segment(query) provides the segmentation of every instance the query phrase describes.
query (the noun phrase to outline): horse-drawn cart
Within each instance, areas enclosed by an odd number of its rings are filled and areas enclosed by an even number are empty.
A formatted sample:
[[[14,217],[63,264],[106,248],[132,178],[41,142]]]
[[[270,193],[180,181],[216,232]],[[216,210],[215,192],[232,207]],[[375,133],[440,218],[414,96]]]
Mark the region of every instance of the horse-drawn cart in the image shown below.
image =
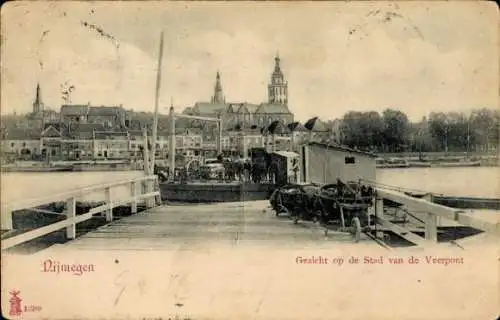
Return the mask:
[[[270,201],[272,207],[275,211],[277,216],[285,212],[289,217],[293,219],[294,223],[297,224],[299,220],[312,221],[316,221],[317,217],[317,212],[319,209],[319,205],[317,197],[319,190],[319,186],[314,184],[287,184],[276,189],[271,196]]]
[[[373,189],[356,183],[344,183],[338,179],[337,184],[328,184],[321,187],[318,197],[319,203],[321,208],[318,220],[324,227],[325,236],[327,236],[329,230],[333,230],[343,232],[349,232],[353,235],[356,242],[359,241],[362,232],[370,232],[375,221],[370,217],[369,208],[374,205],[374,198],[375,194]]]

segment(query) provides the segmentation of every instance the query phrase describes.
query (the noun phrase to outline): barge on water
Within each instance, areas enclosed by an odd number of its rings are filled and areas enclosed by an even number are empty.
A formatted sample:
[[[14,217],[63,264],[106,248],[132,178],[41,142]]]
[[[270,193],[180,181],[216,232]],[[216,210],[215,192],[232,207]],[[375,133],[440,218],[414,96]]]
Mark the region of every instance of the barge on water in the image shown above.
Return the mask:
[[[45,172],[49,173],[54,172],[69,172],[73,170],[73,165],[56,165],[46,164],[36,163],[38,164],[22,165],[6,165],[1,167],[1,172]]]
[[[314,142],[302,146],[300,154],[286,153],[276,153],[275,159],[279,164],[278,176],[265,183],[242,182],[236,181],[228,182],[204,181],[179,183],[175,182],[164,182],[160,183],[161,196],[164,201],[177,202],[227,202],[257,200],[267,200],[276,188],[291,183],[312,183],[320,185],[325,185],[337,181],[368,181],[376,186],[377,155],[334,145],[330,145]],[[500,210],[500,198],[483,198],[461,197],[450,195],[436,195],[432,195],[432,202],[457,209],[479,209]],[[428,193],[410,191],[397,187],[392,187],[413,197],[421,198]],[[294,164],[294,157],[299,162]]]

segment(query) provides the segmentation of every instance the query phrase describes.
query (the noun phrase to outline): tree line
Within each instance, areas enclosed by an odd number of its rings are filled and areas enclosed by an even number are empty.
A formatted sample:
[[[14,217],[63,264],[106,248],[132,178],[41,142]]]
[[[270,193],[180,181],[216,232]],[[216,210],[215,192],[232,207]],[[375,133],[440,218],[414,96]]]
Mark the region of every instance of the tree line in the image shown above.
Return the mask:
[[[500,110],[481,108],[473,111],[469,114],[454,112],[433,112],[418,122],[410,122],[406,114],[400,110],[387,109],[380,113],[374,111],[364,112],[351,111],[345,114],[340,125],[341,139],[342,144],[360,149],[379,152],[459,152],[476,151],[481,152],[496,149],[499,143]]]

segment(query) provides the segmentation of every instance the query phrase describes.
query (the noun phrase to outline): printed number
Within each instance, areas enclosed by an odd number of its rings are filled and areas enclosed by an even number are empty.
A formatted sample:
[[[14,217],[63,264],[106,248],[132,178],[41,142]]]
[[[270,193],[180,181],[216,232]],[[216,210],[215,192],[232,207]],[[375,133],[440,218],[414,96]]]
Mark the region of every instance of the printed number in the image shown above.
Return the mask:
[[[33,305],[26,305],[28,306],[24,306],[24,312],[37,312],[42,310],[41,306]]]

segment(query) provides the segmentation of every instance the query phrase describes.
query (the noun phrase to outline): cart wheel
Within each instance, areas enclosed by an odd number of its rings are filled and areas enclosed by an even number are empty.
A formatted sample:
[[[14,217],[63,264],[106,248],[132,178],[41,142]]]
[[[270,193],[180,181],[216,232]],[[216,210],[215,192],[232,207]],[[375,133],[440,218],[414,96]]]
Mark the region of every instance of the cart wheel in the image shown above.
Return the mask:
[[[316,223],[321,221],[321,219],[322,211],[319,210],[315,212],[313,216],[313,222]]]
[[[356,243],[359,242],[361,233],[361,226],[360,221],[358,217],[354,217],[352,220],[351,224],[352,228],[352,233],[354,237],[354,239]]]

